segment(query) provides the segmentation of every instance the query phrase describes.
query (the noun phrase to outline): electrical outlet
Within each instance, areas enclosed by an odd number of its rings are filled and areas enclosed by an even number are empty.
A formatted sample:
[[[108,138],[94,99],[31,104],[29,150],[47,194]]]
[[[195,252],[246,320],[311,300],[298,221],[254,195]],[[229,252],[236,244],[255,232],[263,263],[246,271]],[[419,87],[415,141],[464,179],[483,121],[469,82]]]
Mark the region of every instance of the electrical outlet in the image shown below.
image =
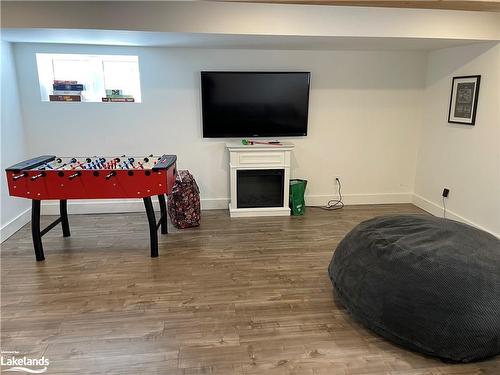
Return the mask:
[[[448,188],[444,188],[442,193],[442,197],[447,198],[448,198],[450,191]]]

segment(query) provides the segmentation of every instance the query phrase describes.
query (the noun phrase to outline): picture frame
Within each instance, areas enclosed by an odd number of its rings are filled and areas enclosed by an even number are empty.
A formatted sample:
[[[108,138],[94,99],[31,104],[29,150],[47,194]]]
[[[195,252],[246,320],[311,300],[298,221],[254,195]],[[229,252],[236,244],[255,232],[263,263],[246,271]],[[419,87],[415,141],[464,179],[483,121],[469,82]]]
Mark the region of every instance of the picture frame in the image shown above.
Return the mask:
[[[474,126],[475,122],[481,75],[472,75],[470,76],[461,76],[453,77],[452,84],[450,101],[448,119],[448,123],[462,124]]]

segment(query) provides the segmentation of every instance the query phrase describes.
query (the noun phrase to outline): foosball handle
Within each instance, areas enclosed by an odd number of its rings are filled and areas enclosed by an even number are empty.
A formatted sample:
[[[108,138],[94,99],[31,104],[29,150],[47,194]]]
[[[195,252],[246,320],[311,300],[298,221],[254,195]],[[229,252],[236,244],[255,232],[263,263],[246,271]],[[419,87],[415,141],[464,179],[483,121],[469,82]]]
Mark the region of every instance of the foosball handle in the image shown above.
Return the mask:
[[[31,177],[31,180],[35,180],[41,177],[45,177],[46,175],[46,173],[44,172],[42,172],[38,174]]]
[[[77,177],[81,176],[81,172],[77,172],[73,174],[68,177],[69,180],[72,180]]]
[[[15,181],[22,177],[27,177],[28,175],[28,173],[26,172],[24,172],[18,175],[14,176],[13,175],[13,180]]]
[[[105,179],[108,180],[109,180],[111,177],[116,176],[116,172],[114,171],[111,172],[107,175],[106,175]]]

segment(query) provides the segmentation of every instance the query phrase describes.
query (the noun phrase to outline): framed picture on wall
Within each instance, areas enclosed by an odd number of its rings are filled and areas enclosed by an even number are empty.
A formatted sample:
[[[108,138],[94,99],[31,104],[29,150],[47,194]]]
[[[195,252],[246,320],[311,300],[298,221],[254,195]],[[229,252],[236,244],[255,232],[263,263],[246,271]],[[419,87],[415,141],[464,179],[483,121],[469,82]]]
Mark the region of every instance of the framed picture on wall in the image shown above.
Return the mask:
[[[476,112],[478,101],[478,97],[481,75],[475,75],[473,76],[467,76],[453,77],[449,111],[448,122],[461,124],[474,125],[475,123]]]

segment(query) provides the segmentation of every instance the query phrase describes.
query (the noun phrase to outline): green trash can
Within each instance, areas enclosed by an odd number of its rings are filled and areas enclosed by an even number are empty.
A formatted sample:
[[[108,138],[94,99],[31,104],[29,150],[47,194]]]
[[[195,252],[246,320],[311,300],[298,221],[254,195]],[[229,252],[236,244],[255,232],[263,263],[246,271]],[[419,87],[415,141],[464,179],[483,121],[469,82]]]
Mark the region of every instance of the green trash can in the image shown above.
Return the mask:
[[[304,197],[307,184],[307,180],[297,179],[291,179],[290,182],[289,203],[291,210],[291,215],[297,216],[304,215],[305,211],[305,199]]]

